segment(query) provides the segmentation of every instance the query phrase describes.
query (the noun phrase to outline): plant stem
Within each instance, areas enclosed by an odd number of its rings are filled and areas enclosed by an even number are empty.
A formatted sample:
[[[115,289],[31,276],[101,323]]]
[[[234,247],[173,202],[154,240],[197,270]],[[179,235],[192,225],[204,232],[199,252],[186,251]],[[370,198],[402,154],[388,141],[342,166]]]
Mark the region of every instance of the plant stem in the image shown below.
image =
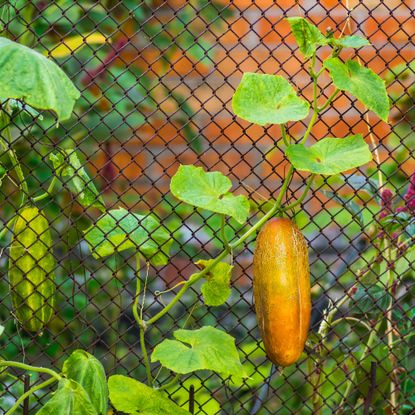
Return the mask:
[[[338,94],[340,91],[339,89],[335,89],[335,90],[332,94],[322,106],[318,108],[318,113],[319,113],[325,110],[332,102]]]
[[[226,223],[224,215],[221,215],[221,236],[224,247],[224,248],[227,252],[231,252],[231,250],[228,239],[226,235],[225,228]]]
[[[15,216],[10,219],[1,231],[0,234],[0,242],[3,239],[12,226],[14,221],[16,220],[16,216]]]
[[[4,111],[2,113],[2,123],[4,126],[4,131],[6,136],[6,140],[2,139],[2,144],[12,164],[13,169],[14,169],[19,180],[19,186],[22,192],[22,198],[20,208],[24,203],[28,196],[29,192],[25,176],[22,169],[19,161],[15,152],[12,147],[12,140],[10,128],[8,124],[10,120]]]
[[[140,347],[141,347],[144,360],[145,367],[146,369],[147,379],[150,386],[153,386],[153,379],[151,371],[150,362],[146,347],[145,340],[145,333],[146,329],[143,323],[144,322],[141,322],[140,327]]]
[[[58,373],[51,369],[47,368],[33,366],[25,364],[20,362],[12,361],[0,361],[0,367],[4,366],[5,367],[13,367],[27,371],[30,371],[38,373],[44,373],[49,375],[53,377],[57,380],[61,380],[61,376]]]
[[[286,129],[284,124],[280,124],[281,133],[282,137],[283,140],[285,145],[288,146],[290,144],[287,136]]]
[[[385,237],[386,249],[386,257],[387,267],[388,283],[387,290],[390,295],[390,303],[386,313],[387,331],[387,339],[389,358],[391,362],[392,366],[392,373],[390,377],[390,395],[391,415],[395,415],[396,413],[397,394],[396,385],[394,379],[396,364],[396,360],[394,356],[393,349],[394,338],[393,335],[393,315],[394,297],[393,288],[395,279],[394,274],[391,270],[392,262],[392,256],[391,251],[390,244]]]
[[[350,394],[354,385],[356,379],[357,373],[357,369],[361,364],[364,359],[368,353],[372,348],[374,340],[376,339],[376,335],[378,332],[383,321],[382,318],[370,333],[368,340],[364,349],[355,366],[355,369],[352,374],[349,378],[346,384],[346,389],[343,395],[340,403],[338,407],[340,412],[335,412],[340,414],[344,412],[344,408],[346,401]]]
[[[139,316],[138,312],[138,308],[141,289],[140,268],[140,255],[137,251],[136,258],[136,290],[133,304],[132,308],[132,312],[139,329],[139,334],[140,344],[141,350],[143,355],[144,363],[146,370],[147,379],[150,386],[153,386],[153,379],[151,371],[150,361],[148,355],[145,342],[146,323],[143,321],[142,310]],[[144,302],[144,295],[143,300]]]
[[[52,377],[47,380],[43,382],[36,386],[34,386],[18,398],[15,403],[5,414],[6,415],[12,415],[19,407],[22,402],[31,395],[39,390],[40,390],[59,380],[54,377]]]
[[[169,304],[168,304],[159,312],[150,319],[146,321],[146,325],[150,325],[153,324],[170,311],[173,306],[177,303],[189,288],[201,279],[225,257],[228,252],[224,250],[202,270],[198,273],[194,274],[192,278],[188,280],[178,292]],[[281,208],[283,197],[288,187],[294,173],[294,168],[290,165],[290,169],[284,181],[276,201],[272,208],[248,230],[238,239],[234,242],[229,244],[231,250],[233,250],[247,240],[251,236],[256,233],[257,230]]]
[[[313,80],[313,105],[312,103],[313,110],[313,114],[310,121],[308,126],[301,141],[303,145],[306,141],[318,117],[319,112],[318,107],[318,79],[320,72],[315,73],[314,69],[316,58],[315,51],[312,57],[312,62],[309,71],[311,76]]]
[[[410,332],[412,333],[409,333],[404,336],[400,337],[400,338],[395,340],[392,344],[392,345],[399,344],[399,342],[403,341],[404,340],[408,340],[406,339],[410,338],[415,335],[415,332]],[[385,345],[387,346],[383,346],[385,347],[389,347],[389,345]]]
[[[52,196],[52,193],[56,184],[58,181],[58,177],[55,175],[52,179],[48,188],[45,193],[42,194],[36,197],[33,197],[32,200],[34,202],[38,202],[48,197]]]
[[[361,325],[366,328],[369,332],[372,330],[370,326],[362,320],[352,317],[351,317],[345,316],[347,317],[342,317],[336,320],[331,323],[330,327],[333,328],[343,321],[351,321]]]
[[[158,388],[158,390],[166,390],[173,386],[178,382],[180,378],[180,374],[177,373],[173,378],[172,380],[167,383],[166,383]]]
[[[288,205],[281,209],[284,213],[285,212],[294,208],[302,203],[307,195],[311,187],[315,177],[315,174],[312,174],[308,179],[306,187],[300,197],[294,202]]]

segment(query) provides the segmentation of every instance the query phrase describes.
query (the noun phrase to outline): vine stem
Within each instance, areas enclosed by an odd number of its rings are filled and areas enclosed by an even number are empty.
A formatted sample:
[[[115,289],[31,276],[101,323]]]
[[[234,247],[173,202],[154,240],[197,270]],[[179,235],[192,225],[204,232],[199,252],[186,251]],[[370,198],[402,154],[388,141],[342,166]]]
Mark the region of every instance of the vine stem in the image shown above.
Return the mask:
[[[172,380],[167,383],[166,383],[158,388],[158,390],[166,390],[173,386],[178,382],[180,378],[180,374],[177,373],[173,378]]]
[[[397,394],[396,385],[394,380],[396,364],[396,360],[393,353],[393,345],[394,341],[393,330],[393,309],[394,297],[393,288],[395,277],[394,279],[394,274],[391,270],[392,258],[390,243],[386,241],[387,246],[386,249],[387,271],[387,277],[388,284],[387,289],[390,296],[390,303],[386,313],[387,333],[387,342],[389,355],[389,359],[392,365],[392,373],[390,377],[390,395],[391,415],[395,415],[396,413]]]
[[[32,198],[33,203],[34,202],[38,202],[48,197],[52,196],[52,191],[53,193],[54,188],[58,181],[58,179],[57,175],[54,175],[47,190],[42,194],[38,196]]]
[[[227,252],[231,252],[230,244],[226,235],[225,228],[226,223],[224,215],[221,215],[221,234],[222,242],[224,246],[224,248]]]
[[[371,331],[371,327],[366,323],[362,320],[352,317],[347,316],[338,319],[332,322],[330,327],[333,328],[339,324],[344,321],[351,321],[361,325],[366,328],[369,332]]]
[[[280,124],[281,133],[284,144],[287,146],[290,144],[287,135],[286,128],[284,124]]]
[[[189,288],[201,279],[207,274],[228,254],[228,250],[224,250],[211,262],[202,270],[189,279],[178,292],[169,304],[168,304],[158,313],[145,322],[147,326],[153,324],[170,311],[173,306],[177,303]],[[272,208],[260,219],[238,239],[234,242],[229,244],[229,247],[233,250],[247,240],[251,236],[256,233],[259,228],[278,211],[280,210],[284,194],[285,194],[294,173],[294,167],[291,165],[289,171],[286,176],[276,201]]]
[[[145,333],[147,326],[143,319],[143,310],[141,306],[140,311],[140,315],[138,314],[138,310],[140,294],[141,290],[140,267],[140,255],[138,252],[136,255],[136,290],[133,303],[132,310],[133,315],[136,322],[139,328],[139,335],[140,345],[143,356],[146,373],[148,382],[152,387],[154,382],[152,376],[150,362],[145,342]],[[146,288],[146,284],[145,283],[144,292]],[[144,302],[144,293],[143,295],[143,304]]]
[[[33,387],[23,394],[17,399],[15,403],[5,414],[6,415],[11,415],[19,408],[20,404],[24,402],[25,399],[39,390],[43,389],[44,388],[57,381],[56,377],[52,377],[47,380],[43,382],[38,385]]]
[[[370,332],[368,340],[364,349],[357,362],[356,361],[355,369],[351,376],[347,381],[345,393],[343,395],[341,401],[339,405],[339,412],[335,412],[340,414],[344,413],[344,406],[348,397],[350,394],[354,385],[357,375],[357,369],[361,364],[364,359],[370,350],[372,349],[373,343],[383,321],[382,318],[377,324],[374,329]]]
[[[28,186],[22,169],[19,161],[15,152],[12,147],[12,140],[10,128],[9,124],[10,120],[4,111],[2,111],[2,123],[4,126],[4,131],[6,136],[6,140],[2,139],[2,144],[5,151],[6,151],[14,169],[19,180],[19,186],[22,192],[22,198],[21,205],[23,205],[29,193]]]
[[[284,213],[285,212],[294,208],[302,203],[307,195],[311,187],[315,177],[315,174],[312,174],[309,178],[307,182],[307,184],[303,192],[299,198],[294,202],[286,206],[281,209]]]
[[[322,106],[318,108],[318,113],[319,113],[325,110],[332,102],[336,97],[340,91],[339,89],[335,89],[335,90],[327,100]]]
[[[57,380],[61,380],[61,376],[58,373],[53,370],[48,368],[40,367],[33,366],[19,362],[13,361],[0,361],[0,367],[13,367],[27,371],[29,371],[39,373],[44,373],[49,375],[53,377]]]

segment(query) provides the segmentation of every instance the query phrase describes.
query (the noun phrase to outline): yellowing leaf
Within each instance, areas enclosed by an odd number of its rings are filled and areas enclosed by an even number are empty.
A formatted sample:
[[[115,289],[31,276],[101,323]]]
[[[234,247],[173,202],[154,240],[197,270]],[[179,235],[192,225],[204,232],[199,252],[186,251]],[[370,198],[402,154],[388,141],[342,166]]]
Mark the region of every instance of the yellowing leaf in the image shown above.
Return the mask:
[[[218,306],[224,304],[231,294],[230,284],[231,274],[233,266],[224,262],[220,262],[213,267],[207,275],[205,275],[206,282],[202,285],[201,290],[203,295],[204,303],[210,306]],[[195,263],[203,269],[215,260],[200,260]]]
[[[63,39],[62,43],[51,48],[49,55],[55,58],[60,58],[68,56],[73,52],[77,52],[84,46],[88,44],[103,44],[107,42],[107,38],[103,35],[99,33],[93,33],[86,35],[77,35],[73,36]],[[48,50],[44,53],[47,54]]]

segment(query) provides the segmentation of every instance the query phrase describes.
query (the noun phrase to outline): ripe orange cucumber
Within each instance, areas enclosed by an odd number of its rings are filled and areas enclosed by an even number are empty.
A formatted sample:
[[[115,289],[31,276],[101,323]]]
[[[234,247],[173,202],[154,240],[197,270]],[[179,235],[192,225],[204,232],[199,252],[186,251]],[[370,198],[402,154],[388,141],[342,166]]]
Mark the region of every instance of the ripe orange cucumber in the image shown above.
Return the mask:
[[[254,281],[253,285],[256,314],[260,332],[267,354],[271,361],[277,365],[288,366],[296,362],[303,351],[309,329],[311,313],[310,280],[309,265],[307,244],[301,232],[293,222],[286,218],[274,218],[265,224],[257,237],[254,255]]]

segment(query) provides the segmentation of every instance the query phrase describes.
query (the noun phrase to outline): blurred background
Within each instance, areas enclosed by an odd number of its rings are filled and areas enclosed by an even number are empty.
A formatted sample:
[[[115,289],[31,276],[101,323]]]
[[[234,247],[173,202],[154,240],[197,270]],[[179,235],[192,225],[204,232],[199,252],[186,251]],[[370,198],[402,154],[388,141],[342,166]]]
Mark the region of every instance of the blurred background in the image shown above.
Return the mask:
[[[21,115],[13,130],[16,147],[33,191],[47,190],[53,170],[48,156],[57,148],[76,148],[89,175],[104,198],[107,209],[123,207],[134,213],[152,212],[168,227],[174,240],[172,259],[168,266],[149,269],[145,313],[152,316],[172,294],[157,295],[195,272],[194,260],[211,258],[221,250],[219,216],[180,204],[169,192],[169,180],[180,164],[194,164],[226,174],[233,181],[235,193],[250,195],[252,202],[252,221],[266,209],[266,202],[277,194],[286,168],[285,156],[278,148],[279,126],[259,127],[235,118],[231,106],[232,95],[245,71],[286,76],[306,98],[312,95],[312,84],[305,70],[306,66],[284,17],[305,16],[323,31],[366,36],[373,46],[344,52],[343,58],[355,56],[386,80],[393,106],[389,125],[380,121],[353,99],[341,94],[316,125],[309,141],[329,136],[340,137],[360,133],[378,150],[381,164],[374,162],[359,172],[367,184],[380,167],[387,178],[386,186],[402,200],[414,169],[414,72],[415,1],[390,0],[380,1],[291,0],[177,1],[0,1],[0,20],[2,35],[31,46],[55,61],[68,75],[82,93],[71,119],[59,125],[51,114]],[[3,358],[57,367],[72,350],[82,347],[102,360],[108,373],[123,373],[143,379],[138,334],[130,308],[135,289],[134,252],[113,256],[104,261],[93,258],[81,234],[101,215],[98,209],[84,209],[64,186],[54,197],[42,201],[54,234],[59,311],[40,338],[21,331],[13,319],[7,281],[7,250],[10,234],[2,240],[0,295],[0,319],[6,330],[0,341]],[[147,334],[150,347],[183,325],[191,309],[190,328],[210,323],[234,335],[251,378],[240,384],[232,384],[216,376],[202,373],[182,378],[180,386],[168,392],[178,403],[188,406],[190,385],[195,387],[195,414],[310,414],[309,398],[314,393],[305,374],[306,360],[278,375],[270,366],[260,345],[253,308],[251,284],[253,240],[235,258],[231,296],[226,305],[214,309],[200,303],[195,289]],[[356,188],[342,178],[332,182],[320,180],[294,216],[309,241],[313,281],[314,321],[316,327],[329,300],[338,298],[354,281],[359,270],[376,251],[371,244],[371,227],[380,208],[377,199],[356,197]],[[330,342],[336,352],[330,357],[328,379],[322,391],[328,415],[341,390],[333,385],[343,382],[353,363],[350,356],[359,351],[359,331],[345,324]],[[400,263],[403,285],[399,295],[396,319],[409,331],[414,323],[412,258]],[[401,364],[406,370],[402,386],[401,414],[411,414],[415,403],[415,373],[410,360],[413,343],[407,341]],[[15,211],[19,199],[13,181],[4,179],[0,191],[0,214],[4,226]],[[6,410],[23,388],[22,381],[2,378],[1,409]],[[300,194],[307,176],[296,175],[288,197],[293,199]],[[366,310],[356,309],[354,314],[366,317],[381,304],[369,298]],[[306,120],[289,127],[288,133],[296,139],[305,131]],[[230,239],[240,227],[231,219],[225,228]],[[330,96],[329,77],[322,78],[323,94]],[[334,191],[350,204],[346,210],[338,205]],[[377,413],[383,414],[382,390],[376,399]],[[0,158],[5,167],[9,161],[4,153]],[[319,60],[328,53],[324,48],[319,51]]]

